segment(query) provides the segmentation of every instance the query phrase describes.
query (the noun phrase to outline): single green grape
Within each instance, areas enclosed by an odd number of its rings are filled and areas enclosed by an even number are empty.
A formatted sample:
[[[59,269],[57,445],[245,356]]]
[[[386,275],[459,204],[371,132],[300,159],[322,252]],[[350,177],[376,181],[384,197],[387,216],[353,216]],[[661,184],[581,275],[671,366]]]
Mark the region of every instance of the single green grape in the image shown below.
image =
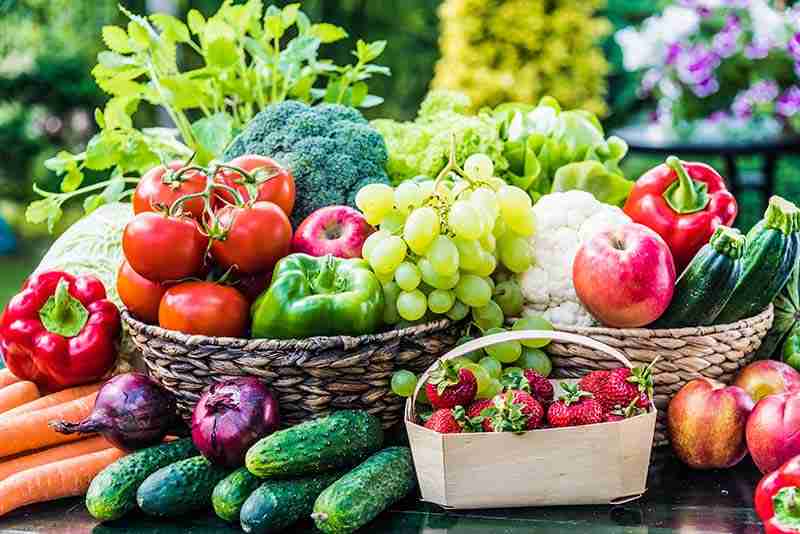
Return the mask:
[[[466,304],[459,300],[456,301],[449,311],[446,313],[447,317],[453,321],[460,321],[464,319],[469,313],[470,309]]]
[[[479,364],[486,369],[489,374],[492,378],[499,378],[502,374],[502,365],[499,361],[492,357],[487,356],[479,359]]]
[[[459,282],[455,285],[455,293],[457,298],[466,304],[472,307],[481,307],[487,305],[491,298],[491,288],[484,278],[471,274],[466,274],[460,278]]]
[[[508,225],[514,233],[523,237],[529,237],[535,234],[536,226],[536,218],[532,208],[528,208],[527,210],[521,213],[513,219],[508,221]]]
[[[496,192],[496,197],[501,217],[513,228],[514,221],[527,212],[531,207],[531,199],[527,192],[515,186],[509,185],[505,185]]]
[[[390,212],[394,205],[394,191],[389,185],[376,183],[364,186],[358,192],[355,199],[356,206],[364,213],[368,220],[379,222]]]
[[[474,323],[483,331],[485,331],[491,328],[502,327],[504,320],[504,315],[499,305],[495,302],[490,300],[487,305],[479,308],[472,308],[472,315]]]
[[[382,272],[375,272],[375,275],[381,283],[382,284],[387,284],[391,282],[393,282],[394,277],[392,272],[380,273]]]
[[[419,185],[411,181],[406,181],[397,186],[394,192],[394,201],[397,208],[401,213],[408,214],[412,209],[420,206],[423,202],[423,193],[420,188]]]
[[[459,262],[461,270],[470,271],[475,271],[481,264],[481,255],[483,252],[477,240],[468,240],[457,237],[452,240],[459,252]]]
[[[489,386],[484,390],[477,393],[477,398],[482,399],[490,399],[494,397],[503,391],[503,386],[499,379],[495,378],[492,378]]]
[[[516,341],[507,341],[495,344],[484,349],[487,354],[504,364],[509,364],[515,361],[520,357],[522,350],[522,345]],[[502,328],[491,328],[485,332],[486,335],[490,335],[507,331]]]
[[[497,258],[492,254],[481,249],[479,264],[476,269],[472,272],[476,275],[483,277],[488,277],[497,269]]]
[[[362,258],[367,259],[369,258],[371,253],[377,245],[379,243],[383,240],[391,236],[391,233],[384,230],[379,230],[369,235],[362,245]]]
[[[399,265],[394,273],[394,279],[402,290],[407,291],[411,291],[417,288],[421,281],[421,274],[419,268],[414,264],[408,261],[404,261]]]
[[[434,180],[428,178],[417,181],[420,197],[422,200],[423,203],[430,198],[433,194],[434,188]]]
[[[424,257],[418,260],[417,265],[421,273],[423,282],[437,289],[447,290],[452,289],[459,283],[460,276],[458,272],[450,276],[442,276],[436,272],[430,260]]]
[[[465,356],[459,356],[450,360],[453,365],[457,370],[467,365],[470,365],[474,363],[473,361]]]
[[[498,218],[495,223],[494,230],[493,228],[492,234],[495,239],[498,239],[508,231],[508,225],[503,218]]]
[[[478,395],[482,391],[486,391],[490,384],[492,379],[489,375],[485,368],[478,364],[470,361],[469,363],[465,363],[463,367],[471,371],[476,379],[478,387]]]
[[[432,242],[426,252],[426,257],[430,262],[437,274],[444,277],[448,277],[458,273],[459,265],[459,253],[457,247],[450,238],[444,235],[439,235]]]
[[[421,255],[425,253],[440,231],[439,217],[434,209],[428,206],[415,209],[411,212],[406,221],[403,232],[403,236],[410,249],[416,254]]]
[[[524,298],[519,283],[513,278],[497,283],[493,292],[493,299],[500,307],[505,317],[518,317],[522,312],[524,304]]]
[[[553,331],[553,325],[541,316],[529,315],[516,320],[512,328],[514,330],[536,330]],[[546,346],[551,342],[551,338],[544,338],[540,339],[535,339],[525,340],[520,342],[527,347],[536,348],[541,348]]]
[[[435,289],[428,296],[428,307],[432,312],[441,314],[445,313],[451,309],[455,301],[455,297],[452,292],[447,290]]]
[[[396,235],[401,233],[407,216],[396,209],[392,209],[383,219],[379,225],[380,229]]]
[[[401,319],[397,311],[397,298],[401,291],[400,287],[395,282],[392,281],[382,284],[385,304],[384,305],[384,322],[387,324],[397,324]]]
[[[403,261],[406,258],[407,248],[405,241],[398,236],[393,235],[381,240],[371,251],[369,257],[369,262],[373,269],[378,273],[384,274],[393,273]]]
[[[397,309],[400,316],[407,321],[415,321],[420,319],[424,316],[427,309],[427,300],[424,294],[418,290],[414,290],[410,292],[401,292],[397,299]]]
[[[531,265],[532,261],[530,247],[525,239],[512,233],[507,233],[498,240],[497,248],[500,261],[511,271],[517,273],[525,272]]]
[[[469,156],[464,163],[464,171],[467,176],[479,181],[486,181],[493,177],[494,165],[491,159],[485,154],[477,153]]]
[[[450,208],[448,216],[448,222],[451,229],[457,237],[469,240],[477,239],[484,234],[484,229],[483,220],[479,212],[478,212],[469,201],[458,200]]]
[[[406,370],[400,370],[393,373],[391,380],[391,390],[397,395],[401,397],[407,398],[413,395],[417,382],[417,377],[413,372]]]
[[[470,197],[470,202],[488,212],[492,219],[496,219],[500,213],[498,201],[494,191],[487,187],[480,187],[473,191]]]
[[[485,235],[479,239],[479,243],[482,249],[487,252],[492,253],[496,251],[497,245],[497,240],[492,233]]]
[[[542,350],[525,346],[523,346],[522,354],[518,360],[513,365],[526,369],[532,369],[544,377],[548,377],[552,371],[552,363],[549,357]]]

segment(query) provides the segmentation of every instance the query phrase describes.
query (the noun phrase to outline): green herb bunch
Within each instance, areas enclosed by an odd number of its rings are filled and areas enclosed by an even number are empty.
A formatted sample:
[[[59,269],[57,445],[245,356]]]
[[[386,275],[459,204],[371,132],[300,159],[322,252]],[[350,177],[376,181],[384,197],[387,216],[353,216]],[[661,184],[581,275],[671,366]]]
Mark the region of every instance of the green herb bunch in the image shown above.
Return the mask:
[[[144,172],[157,165],[176,159],[194,161],[202,166],[218,157],[233,138],[256,113],[270,104],[293,98],[307,103],[324,102],[360,107],[376,106],[384,100],[369,93],[366,82],[373,74],[390,75],[389,68],[371,63],[384,51],[386,41],[357,42],[353,64],[340,66],[318,56],[320,46],[349,37],[345,30],[329,23],[312,23],[295,3],[280,9],[270,4],[265,11],[261,0],[234,5],[228,0],[207,20],[197,9],[189,11],[185,22],[163,12],[141,17],[119,7],[129,20],[127,27],[105,26],[101,35],[108,50],[100,52],[92,73],[99,87],[111,96],[103,109],[94,110],[99,131],[89,142],[84,152],[74,154],[63,150],[44,164],[62,177],[61,192],[49,192],[33,187],[43,198],[32,203],[25,214],[31,223],[47,222],[50,230],[62,215],[62,204],[71,199],[84,196],[84,208],[87,213],[103,204],[123,199]],[[164,109],[176,128],[136,128],[133,117],[142,103]],[[84,186],[85,171],[100,171],[108,176],[105,180]]]

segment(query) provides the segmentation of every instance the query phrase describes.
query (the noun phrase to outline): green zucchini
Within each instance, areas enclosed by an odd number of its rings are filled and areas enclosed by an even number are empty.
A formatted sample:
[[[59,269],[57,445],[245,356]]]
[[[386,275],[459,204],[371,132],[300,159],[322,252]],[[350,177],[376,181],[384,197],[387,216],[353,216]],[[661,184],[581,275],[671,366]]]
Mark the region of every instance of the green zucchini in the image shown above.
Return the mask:
[[[197,451],[190,438],[184,438],[144,449],[133,453],[118,460],[104,469],[93,478],[86,495],[86,508],[93,517],[101,521],[118,519],[136,507],[136,492],[144,480],[157,470],[180,460],[196,455]]]
[[[717,318],[716,323],[730,323],[756,315],[764,310],[777,296],[787,282],[795,265],[800,245],[798,234],[800,227],[800,210],[792,203],[780,197],[772,196],[763,219],[748,232],[742,260],[742,273],[731,297]]]
[[[279,532],[301,519],[311,514],[315,501],[321,492],[345,473],[338,471],[333,471],[310,477],[297,479],[279,480],[269,480],[260,485],[247,499],[241,509],[240,518],[241,527],[245,532],[252,533],[266,534]]]
[[[215,511],[218,516],[223,519],[230,522],[238,522],[241,509],[244,503],[250,495],[262,482],[262,480],[249,472],[246,468],[243,467],[235,470],[216,485],[212,494],[212,504]]]
[[[259,477],[293,477],[353,466],[380,448],[383,442],[383,431],[379,420],[366,412],[349,410],[336,412],[329,416],[308,421],[265,437],[252,446],[246,454],[245,465],[250,472]]]
[[[414,487],[416,482],[410,449],[406,447],[390,447],[375,454],[324,490],[316,500],[312,516],[318,529],[327,534],[347,534],[364,526],[392,504],[406,496]]]
[[[673,297],[669,307],[664,313],[651,327],[656,328],[674,328],[686,326],[703,326],[712,324],[731,297],[741,275],[741,264],[739,260],[744,248],[745,238],[738,230],[719,225],[713,234],[708,244],[704,245],[698,252],[676,282]]]
[[[214,465],[203,456],[199,455],[176,462],[160,469],[145,479],[137,491],[137,502],[142,511],[150,515],[164,517],[176,517],[194,511],[210,507],[212,493],[216,485],[232,471],[228,468]]]

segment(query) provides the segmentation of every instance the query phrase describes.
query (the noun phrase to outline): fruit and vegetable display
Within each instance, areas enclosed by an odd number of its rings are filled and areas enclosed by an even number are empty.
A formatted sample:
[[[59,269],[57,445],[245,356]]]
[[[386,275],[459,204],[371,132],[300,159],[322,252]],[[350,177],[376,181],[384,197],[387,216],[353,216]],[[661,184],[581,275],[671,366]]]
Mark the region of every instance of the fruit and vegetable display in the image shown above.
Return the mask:
[[[565,110],[550,96],[534,104],[506,103],[474,113],[466,96],[446,90],[428,93],[414,121],[367,120],[357,108],[381,103],[367,88],[370,76],[391,74],[375,62],[388,43],[356,41],[353,65],[338,65],[320,56],[323,45],[348,37],[343,28],[311,21],[294,3],[280,9],[252,0],[242,4],[225,3],[208,19],[193,9],[184,21],[162,13],[144,17],[126,12],[128,26],[104,28],[105,50],[92,74],[112,99],[95,115],[100,131],[80,154],[60,153],[46,164],[63,178],[60,192],[44,191],[28,210],[30,220],[55,224],[65,203],[81,196],[87,215],[59,238],[0,316],[0,351],[8,369],[0,371],[0,515],[36,502],[84,495],[88,512],[99,521],[117,520],[136,510],[163,519],[210,512],[248,532],[280,532],[303,520],[325,533],[354,533],[400,500],[416,494],[420,450],[384,443],[385,427],[402,419],[434,443],[470,438],[492,440],[584,433],[591,438],[637,434],[649,453],[659,412],[676,456],[693,469],[731,468],[749,453],[767,477],[756,492],[760,515],[774,532],[798,532],[795,479],[800,403],[800,212],[795,203],[772,196],[760,221],[745,234],[735,228],[737,205],[723,177],[707,164],[671,158],[637,178],[624,176],[619,164],[628,151],[624,140],[606,135],[597,117],[584,110]],[[641,351],[608,339],[676,335],[682,332],[698,345],[687,366],[662,379],[660,364],[680,346],[656,340]],[[177,128],[135,128],[131,117],[141,102],[163,107]],[[757,338],[759,362],[749,352],[731,364],[721,352],[738,350],[741,334]],[[701,341],[729,327],[726,348],[705,350]],[[751,322],[772,310],[776,319],[756,334]],[[599,346],[620,363],[586,356]],[[417,344],[418,362],[400,343],[408,338]],[[196,54],[195,62],[176,61],[176,50]],[[579,339],[590,341],[587,350],[563,347]],[[147,359],[143,346],[156,347],[158,359]],[[460,346],[463,352],[452,360],[441,356]],[[321,351],[343,346],[335,358]],[[574,440],[557,444],[569,454]]]

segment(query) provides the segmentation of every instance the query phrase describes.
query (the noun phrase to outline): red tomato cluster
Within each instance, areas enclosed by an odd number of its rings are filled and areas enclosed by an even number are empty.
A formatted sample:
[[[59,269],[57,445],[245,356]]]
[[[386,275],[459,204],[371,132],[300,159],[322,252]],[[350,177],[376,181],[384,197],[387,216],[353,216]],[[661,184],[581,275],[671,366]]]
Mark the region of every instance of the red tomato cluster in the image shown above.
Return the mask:
[[[175,162],[152,169],[142,177],[133,196],[134,217],[123,231],[122,245],[126,260],[119,269],[117,285],[119,295],[132,315],[143,321],[190,334],[243,337],[249,327],[249,302],[265,289],[275,263],[289,253],[292,233],[289,217],[295,201],[295,184],[291,174],[269,158],[249,154],[219,166],[211,179],[202,169]],[[204,280],[210,275],[219,275],[224,272],[225,283]],[[227,284],[231,275],[238,281],[232,285]]]

